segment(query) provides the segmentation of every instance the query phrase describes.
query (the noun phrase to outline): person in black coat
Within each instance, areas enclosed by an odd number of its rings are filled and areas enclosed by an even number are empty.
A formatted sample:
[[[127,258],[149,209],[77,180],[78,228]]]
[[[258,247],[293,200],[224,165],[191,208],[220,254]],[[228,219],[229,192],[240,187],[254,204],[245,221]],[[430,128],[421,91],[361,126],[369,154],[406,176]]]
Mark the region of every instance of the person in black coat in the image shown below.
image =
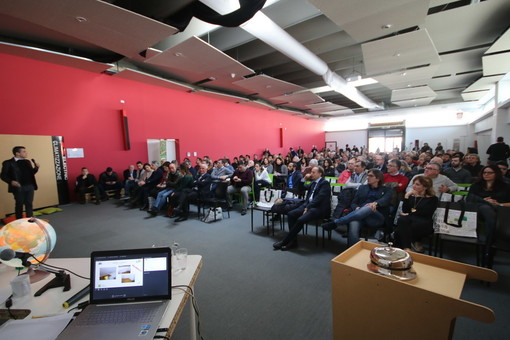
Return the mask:
[[[78,194],[78,199],[79,203],[84,204],[86,203],[85,194],[88,193],[94,193],[97,206],[100,204],[101,198],[97,180],[96,180],[94,175],[89,173],[88,168],[83,167],[81,171],[81,175],[76,178],[76,186],[75,190]]]
[[[211,191],[212,177],[208,172],[207,174],[208,167],[206,163],[202,163],[200,166],[199,171],[195,177],[191,188],[187,188],[183,189],[180,195],[179,199],[179,203],[174,210],[174,215],[177,216],[176,222],[180,222],[188,219],[189,211],[189,205],[191,201],[199,199],[204,199],[212,197],[213,193]]]
[[[433,233],[433,216],[438,204],[438,199],[434,192],[432,180],[424,176],[418,176],[413,181],[412,187],[413,189],[406,194],[403,201],[402,213],[400,215],[395,232],[395,245],[406,250],[411,250],[414,242],[419,242],[424,237]],[[417,250],[421,250],[417,247],[413,247]]]
[[[25,147],[21,146],[15,146],[12,150],[14,157],[3,162],[0,177],[2,180],[8,184],[8,192],[13,194],[15,201],[15,210],[16,218],[19,219],[23,217],[23,206],[25,206],[26,214],[27,217],[33,217],[33,207],[34,191],[37,190],[37,185],[35,175],[38,172],[40,165],[33,160],[34,166],[33,168],[32,163],[27,159],[28,155]]]
[[[392,188],[385,187],[383,174],[380,170],[374,169],[370,169],[367,175],[367,184],[359,187],[351,204],[352,212],[347,215],[328,223],[321,225],[326,230],[332,230],[341,225],[348,225],[348,245],[349,247],[359,241],[360,232],[362,227],[365,226],[375,229],[383,227],[385,222],[385,217],[388,216],[392,197]]]
[[[288,215],[289,234],[282,240],[273,244],[273,249],[286,251],[297,246],[297,236],[305,224],[318,219],[330,217],[331,211],[331,194],[330,183],[323,178],[324,174],[324,169],[318,165],[312,168],[311,173],[305,176],[305,179],[313,182],[307,187],[308,191],[305,202],[295,209],[290,211]]]

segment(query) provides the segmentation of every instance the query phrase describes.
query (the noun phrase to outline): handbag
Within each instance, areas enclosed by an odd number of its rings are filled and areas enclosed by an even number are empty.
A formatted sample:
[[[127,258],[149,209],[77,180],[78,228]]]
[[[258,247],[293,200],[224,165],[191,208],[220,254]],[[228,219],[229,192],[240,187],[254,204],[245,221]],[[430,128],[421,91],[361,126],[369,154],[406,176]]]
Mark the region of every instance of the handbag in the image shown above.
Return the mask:
[[[215,208],[209,208],[208,212],[202,220],[203,222],[208,223],[217,221],[223,219],[223,214],[222,209],[221,207],[217,207]]]
[[[477,237],[477,212],[467,208],[464,201],[457,202],[439,202],[438,208],[436,210],[433,218],[434,222],[434,229],[435,233],[457,236],[475,238]]]
[[[269,189],[265,188],[267,189],[261,190],[260,195],[259,202],[255,202],[258,207],[264,207],[268,208],[272,207],[274,203],[277,199],[281,197],[282,191],[280,190],[273,189]]]

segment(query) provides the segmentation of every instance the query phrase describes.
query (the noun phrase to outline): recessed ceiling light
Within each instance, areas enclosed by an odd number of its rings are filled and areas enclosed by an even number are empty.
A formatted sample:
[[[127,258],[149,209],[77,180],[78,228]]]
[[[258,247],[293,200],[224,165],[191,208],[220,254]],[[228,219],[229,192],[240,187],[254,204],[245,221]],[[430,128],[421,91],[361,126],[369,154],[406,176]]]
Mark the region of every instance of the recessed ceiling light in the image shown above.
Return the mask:
[[[402,55],[398,52],[396,52],[392,55],[396,57],[400,57]]]
[[[85,22],[88,20],[84,17],[78,16],[75,18],[78,22],[83,23],[81,22]]]
[[[392,24],[386,24],[381,27],[383,29],[388,29],[392,27]]]
[[[179,52],[177,52],[173,54],[175,55],[173,56],[179,57],[183,57],[183,54]]]

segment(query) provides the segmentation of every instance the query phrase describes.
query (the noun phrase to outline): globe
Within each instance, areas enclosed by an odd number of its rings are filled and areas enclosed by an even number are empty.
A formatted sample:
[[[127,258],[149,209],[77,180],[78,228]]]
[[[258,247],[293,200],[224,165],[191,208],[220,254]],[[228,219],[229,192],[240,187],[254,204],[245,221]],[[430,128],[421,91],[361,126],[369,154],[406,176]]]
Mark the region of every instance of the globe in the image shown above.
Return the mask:
[[[39,262],[44,262],[54,248],[56,243],[56,234],[54,228],[47,222],[43,220],[35,218],[22,218],[9,223],[0,229],[0,252],[4,249],[9,248],[17,252],[31,253]],[[8,265],[14,267],[23,267],[21,259],[15,258],[8,261],[0,261]],[[30,258],[29,262],[33,264],[39,263],[34,258]]]

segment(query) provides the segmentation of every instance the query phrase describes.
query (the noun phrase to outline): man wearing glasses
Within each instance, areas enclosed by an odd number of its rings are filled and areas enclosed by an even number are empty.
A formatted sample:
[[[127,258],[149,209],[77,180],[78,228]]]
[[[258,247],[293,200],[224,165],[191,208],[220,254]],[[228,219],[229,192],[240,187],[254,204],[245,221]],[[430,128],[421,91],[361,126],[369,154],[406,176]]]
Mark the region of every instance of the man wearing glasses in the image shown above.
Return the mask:
[[[413,177],[409,182],[406,192],[412,191],[412,184],[416,176],[425,176],[431,178],[433,182],[433,187],[437,197],[440,197],[442,193],[446,193],[456,191],[458,190],[458,186],[446,176],[440,174],[441,166],[439,163],[434,162],[430,162],[430,163],[426,165],[424,175],[420,174]]]

